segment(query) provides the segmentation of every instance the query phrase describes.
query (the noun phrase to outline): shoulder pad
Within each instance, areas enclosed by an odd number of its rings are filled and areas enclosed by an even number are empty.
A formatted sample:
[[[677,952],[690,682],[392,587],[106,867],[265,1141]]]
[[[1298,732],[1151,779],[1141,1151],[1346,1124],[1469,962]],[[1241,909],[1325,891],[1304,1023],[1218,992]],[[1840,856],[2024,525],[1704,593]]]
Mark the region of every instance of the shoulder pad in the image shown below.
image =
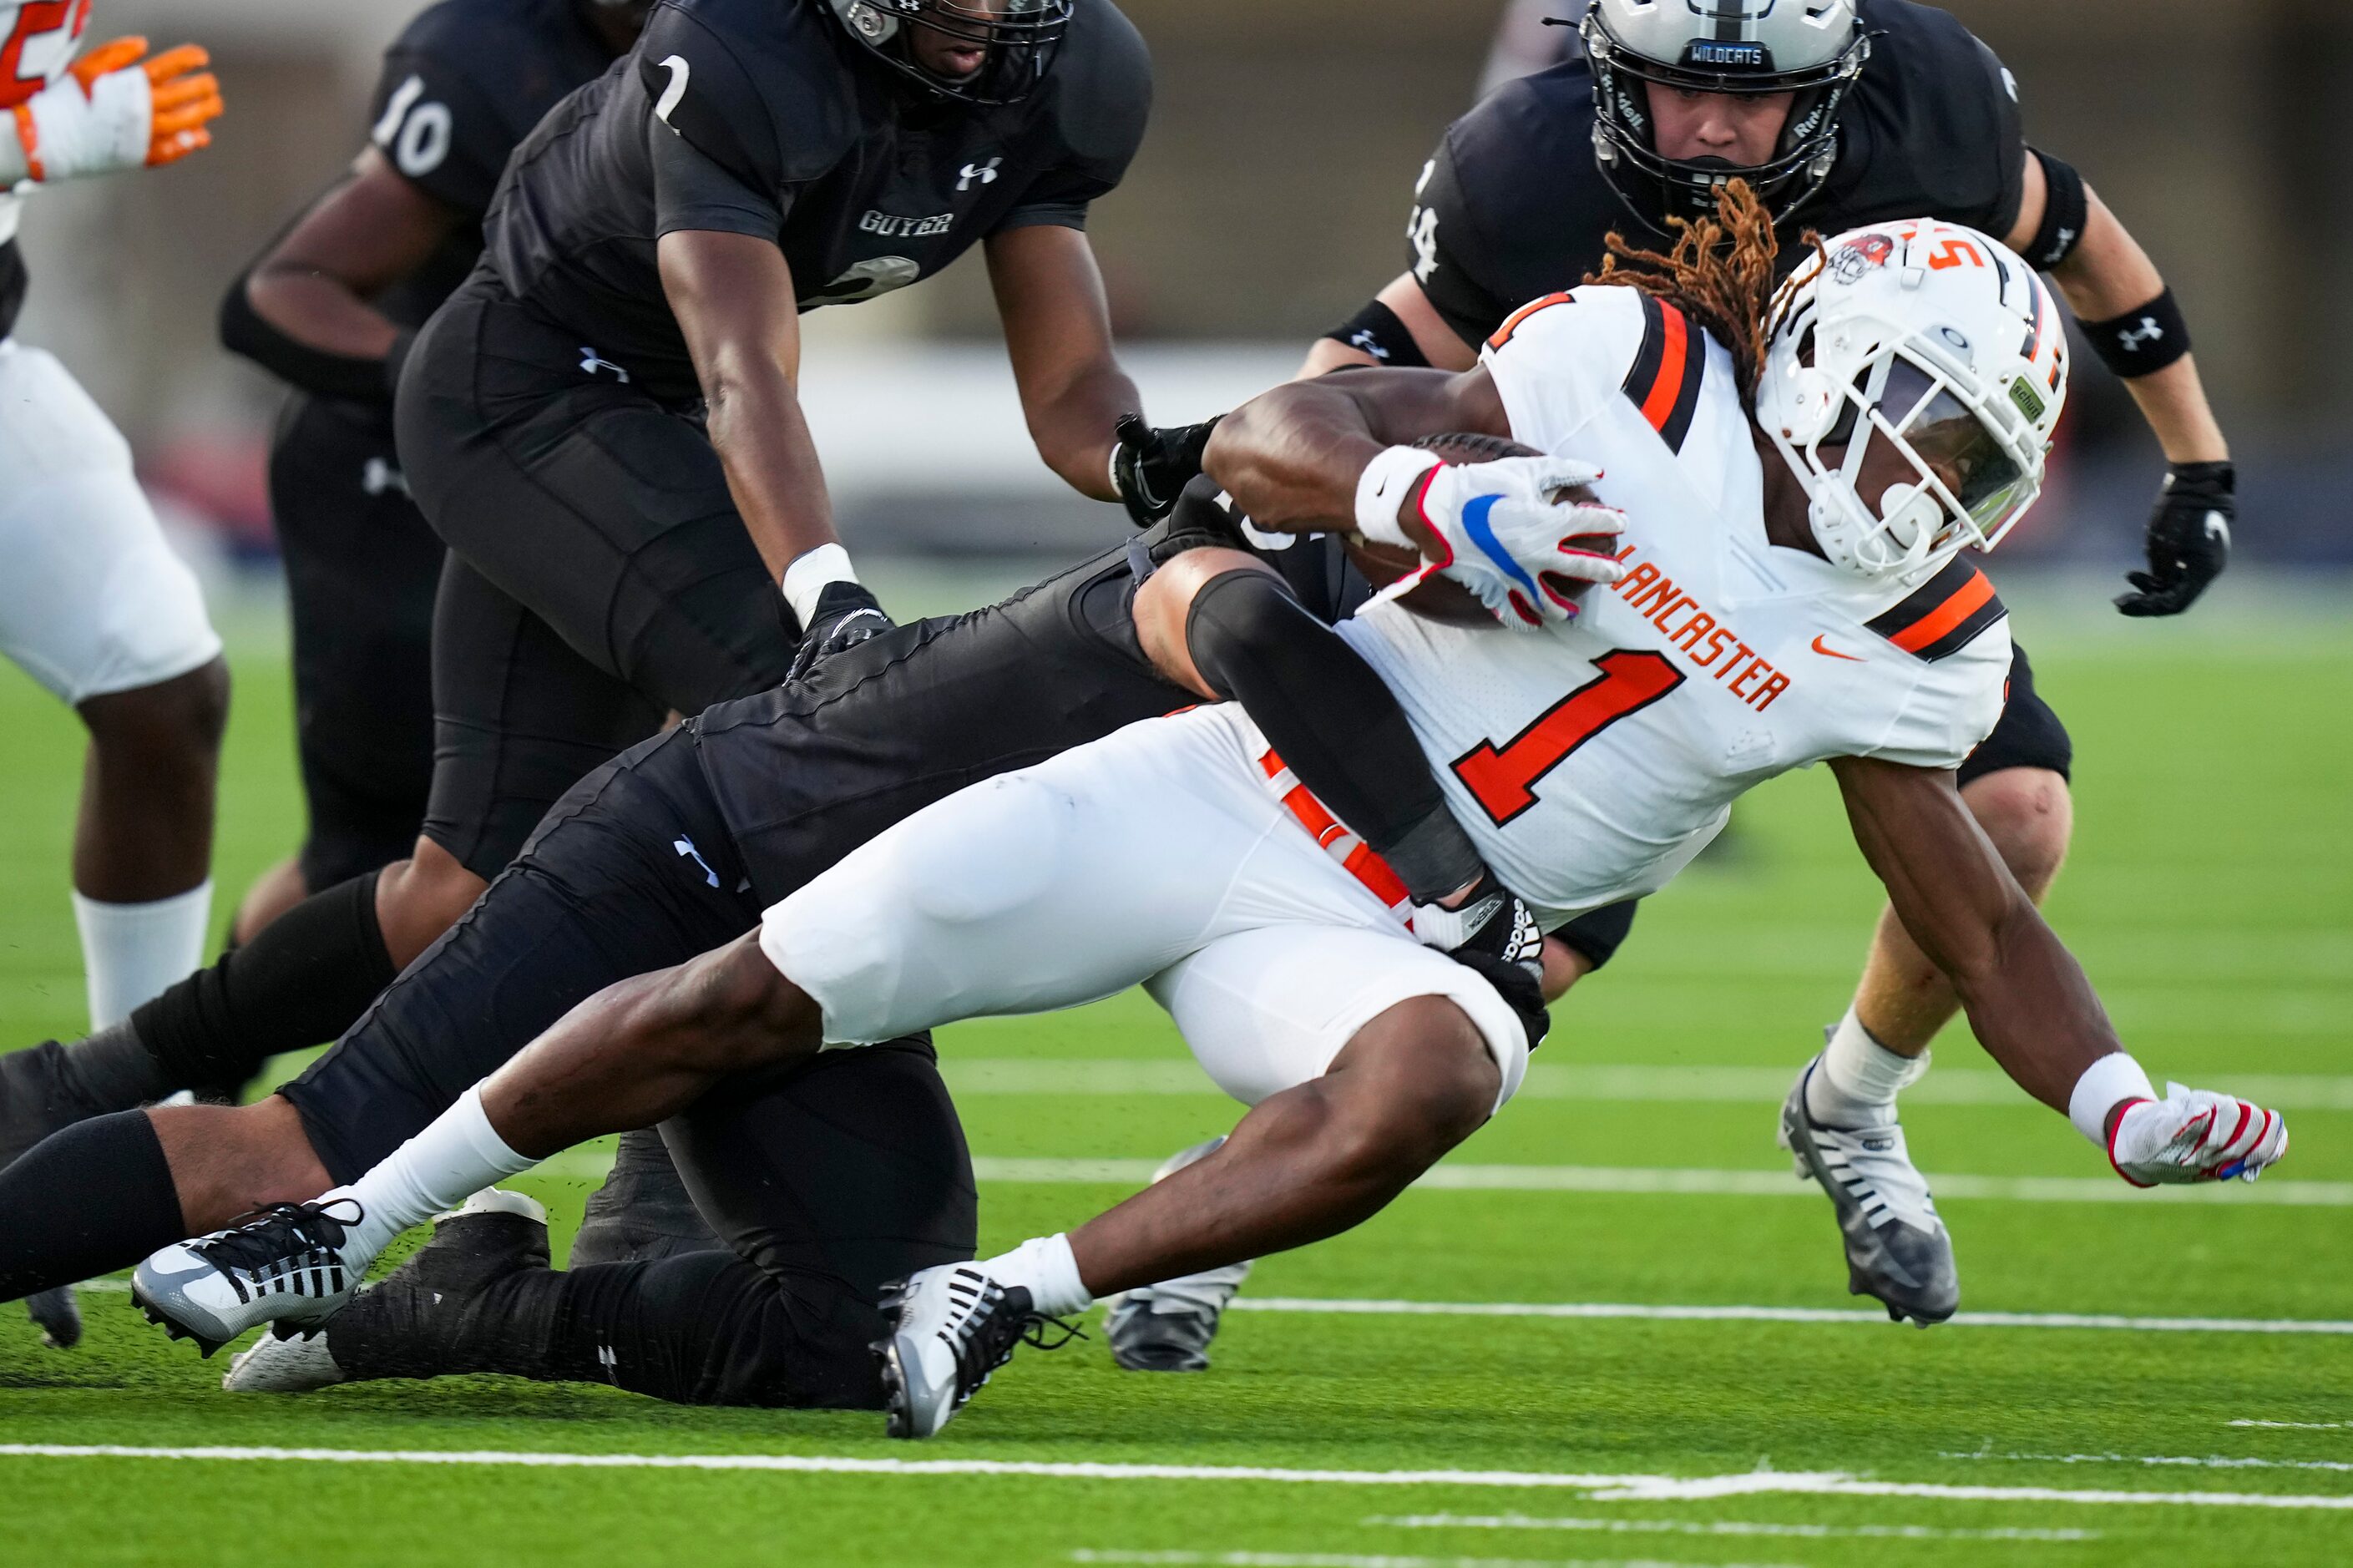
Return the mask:
[[[1956,558],[1902,600],[1865,623],[1868,629],[1924,661],[1934,662],[1958,653],[2007,616],[2006,609],[1983,573],[1966,555]]]
[[[821,176],[831,170],[859,136],[854,84],[831,38],[807,6],[776,5],[774,0],[665,0],[651,16],[635,55],[635,64],[656,114],[691,144],[755,190],[768,192]]]
[[[1153,100],[1153,68],[1148,47],[1134,24],[1109,0],[1080,0],[1062,48],[1055,61],[1048,87],[1051,128],[1064,148],[1081,163],[1107,164],[1124,170],[1141,143]]]

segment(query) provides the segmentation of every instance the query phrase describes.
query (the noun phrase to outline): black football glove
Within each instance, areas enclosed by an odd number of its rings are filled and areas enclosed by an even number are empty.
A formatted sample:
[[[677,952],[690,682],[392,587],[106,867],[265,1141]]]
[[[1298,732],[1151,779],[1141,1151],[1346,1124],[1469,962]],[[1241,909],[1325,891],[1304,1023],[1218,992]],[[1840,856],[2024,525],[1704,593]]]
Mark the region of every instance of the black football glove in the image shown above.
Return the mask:
[[[1116,423],[1112,473],[1122,500],[1136,527],[1145,528],[1169,515],[1184,488],[1201,473],[1204,451],[1218,419],[1181,427],[1159,428],[1149,426],[1138,414],[1124,415]]]
[[[1519,1017],[1533,1050],[1548,1032],[1550,1019],[1542,993],[1543,932],[1528,905],[1488,869],[1453,909],[1432,903],[1417,903],[1412,910],[1416,938],[1487,977]]]
[[[795,682],[806,678],[819,661],[892,629],[894,625],[868,589],[854,582],[839,581],[828,584],[819,593],[810,625],[805,631],[787,678]]]
[[[2150,570],[2126,574],[2135,591],[2115,600],[2119,612],[2132,617],[2171,616],[2187,611],[2226,567],[2231,545],[2231,529],[2235,517],[2235,466],[2229,462],[2172,464],[2148,527],[2146,548]]]

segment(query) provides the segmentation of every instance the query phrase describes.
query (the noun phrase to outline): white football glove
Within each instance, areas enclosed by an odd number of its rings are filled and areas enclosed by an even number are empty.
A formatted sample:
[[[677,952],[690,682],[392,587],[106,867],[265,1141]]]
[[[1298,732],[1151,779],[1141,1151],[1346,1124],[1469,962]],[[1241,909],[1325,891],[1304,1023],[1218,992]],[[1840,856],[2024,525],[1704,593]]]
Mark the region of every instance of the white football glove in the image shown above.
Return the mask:
[[[43,183],[171,163],[210,143],[208,123],[224,110],[223,100],[205,49],[186,45],[148,61],[144,38],[121,38],[101,47],[56,81],[0,117],[0,188],[28,179]]]
[[[2188,1089],[2169,1082],[2164,1100],[2135,1100],[2119,1117],[2109,1142],[2110,1161],[2126,1180],[2139,1187],[2233,1179],[2252,1181],[2285,1155],[2289,1141],[2284,1119],[2275,1112],[2228,1095]]]
[[[1398,514],[1410,503],[1444,550],[1408,584],[1438,571],[1464,586],[1504,626],[1530,627],[1567,621],[1578,614],[1573,593],[1586,584],[1615,584],[1625,572],[1613,552],[1595,548],[1596,541],[1613,542],[1624,530],[1624,515],[1611,507],[1554,500],[1558,492],[1599,479],[1601,471],[1574,459],[1553,457],[1506,458],[1475,464],[1448,464],[1423,448],[1392,447],[1370,464],[1359,486],[1357,517],[1360,532],[1376,542],[1418,548],[1402,529]]]

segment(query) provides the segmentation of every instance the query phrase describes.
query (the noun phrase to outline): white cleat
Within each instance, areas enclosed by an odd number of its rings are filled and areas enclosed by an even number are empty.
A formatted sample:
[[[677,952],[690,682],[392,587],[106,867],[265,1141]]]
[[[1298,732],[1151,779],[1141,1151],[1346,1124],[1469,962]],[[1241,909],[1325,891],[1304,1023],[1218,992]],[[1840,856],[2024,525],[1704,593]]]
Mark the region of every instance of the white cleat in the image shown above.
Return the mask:
[[[234,1393],[302,1394],[347,1382],[349,1374],[333,1359],[325,1331],[311,1331],[280,1339],[275,1332],[263,1335],[253,1346],[236,1354],[221,1382],[224,1390]]]
[[[1896,1122],[1855,1129],[1831,1129],[1815,1121],[1807,1106],[1806,1089],[1820,1058],[1802,1071],[1782,1108],[1778,1142],[1792,1154],[1797,1176],[1819,1182],[1834,1205],[1849,1268],[1851,1294],[1877,1298],[1895,1321],[1909,1318],[1923,1329],[1947,1321],[1958,1308],[1959,1286],[1949,1234],[1936,1212],[1926,1177],[1910,1160],[1903,1131]]]
[[[312,1203],[271,1205],[245,1224],[163,1248],[146,1258],[133,1273],[131,1294],[134,1304],[173,1337],[193,1339],[206,1357],[250,1329],[270,1322],[311,1324],[330,1316],[349,1300],[359,1280],[340,1256],[347,1227],[360,1219],[357,1205],[347,1198],[330,1205]]]
[[[1027,1288],[1004,1286],[972,1263],[935,1266],[884,1289],[881,1306],[890,1334],[872,1347],[881,1358],[890,1437],[921,1439],[936,1435],[1024,1341],[1043,1349],[1057,1348],[1078,1331],[1034,1312]],[[1050,1323],[1068,1330],[1062,1340],[1048,1344],[1040,1334]]]

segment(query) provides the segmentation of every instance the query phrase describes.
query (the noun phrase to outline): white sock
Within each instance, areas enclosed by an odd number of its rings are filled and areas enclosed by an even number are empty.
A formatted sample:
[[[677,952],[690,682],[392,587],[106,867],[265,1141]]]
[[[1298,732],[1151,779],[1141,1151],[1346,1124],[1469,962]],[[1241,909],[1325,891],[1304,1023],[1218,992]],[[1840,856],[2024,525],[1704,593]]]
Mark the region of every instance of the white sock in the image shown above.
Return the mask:
[[[1025,1287],[1030,1293],[1034,1310],[1048,1316],[1063,1316],[1086,1310],[1095,1299],[1082,1283],[1066,1233],[1030,1240],[1008,1252],[977,1266],[1002,1285]]]
[[[1895,1099],[1899,1091],[1926,1074],[1931,1053],[1909,1058],[1883,1047],[1859,1021],[1852,1006],[1835,1029],[1807,1089],[1807,1109],[1819,1123],[1843,1131],[1884,1124],[1896,1120]]]
[[[349,1186],[336,1188],[317,1201],[325,1204],[347,1199],[359,1205],[362,1219],[349,1227],[342,1255],[347,1268],[362,1270],[401,1232],[465,1201],[477,1191],[531,1168],[540,1162],[515,1152],[493,1129],[482,1107],[479,1086],[470,1089],[437,1120]]]
[[[91,1032],[101,1031],[125,1020],[133,1009],[195,971],[202,963],[214,891],[210,879],[189,891],[156,901],[132,904],[103,903],[74,891],[72,903],[83,953]]]

